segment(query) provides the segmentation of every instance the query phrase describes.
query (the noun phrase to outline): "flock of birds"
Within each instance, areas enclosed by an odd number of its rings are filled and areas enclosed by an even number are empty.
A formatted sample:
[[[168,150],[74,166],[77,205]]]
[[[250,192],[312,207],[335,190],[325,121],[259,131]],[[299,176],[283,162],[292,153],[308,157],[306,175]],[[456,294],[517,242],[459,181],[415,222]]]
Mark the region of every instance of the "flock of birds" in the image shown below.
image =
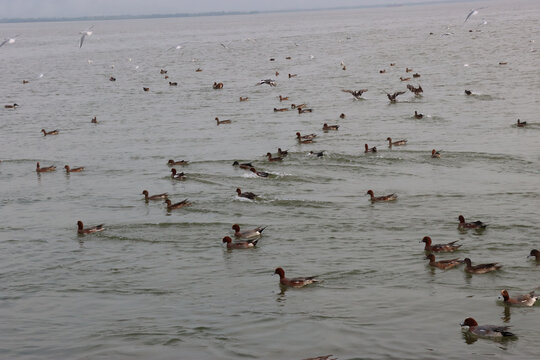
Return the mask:
[[[471,258],[461,259],[457,258],[437,260],[434,254],[451,253],[460,250],[462,245],[453,242],[442,244],[433,244],[430,236],[425,236],[422,240],[429,266],[444,270],[452,269],[465,263],[464,271],[473,274],[482,274],[498,270],[503,266],[497,263],[472,264]],[[235,234],[222,237],[227,250],[252,249],[256,247],[266,226],[242,231],[237,223],[231,226]],[[474,319],[469,317],[460,324],[467,327],[470,334],[483,337],[500,337],[515,336],[505,326],[479,325]],[[279,276],[279,284],[284,287],[300,288],[320,281],[315,277],[286,277],[284,268],[278,267],[273,272]],[[165,204],[167,211],[177,210],[192,205],[188,198],[173,204],[167,193],[151,194],[145,189],[142,193],[146,201],[161,201]],[[533,292],[515,297],[511,297],[506,289],[502,289],[500,298],[505,305],[518,306],[533,306],[538,298]],[[182,181],[187,179],[185,172],[178,172],[174,166],[188,166],[190,161],[170,159],[167,163],[170,167],[171,179]],[[480,221],[466,222],[463,216],[459,215],[458,230],[465,231],[471,229],[478,231],[484,231],[487,225]],[[80,219],[77,223],[77,232],[82,235],[100,232],[105,230],[104,224],[86,227]],[[373,190],[368,190],[366,194],[370,196],[370,202],[389,202],[397,200],[398,196],[394,194],[376,196]],[[233,165],[261,177],[269,177],[267,172],[259,171],[250,163],[240,163],[236,160]],[[273,108],[275,112],[294,110],[303,113],[314,111],[305,104],[291,104],[290,107]],[[295,139],[300,144],[312,144],[318,134],[302,134],[297,131]],[[269,162],[283,161],[289,152],[278,147],[277,156],[268,151],[266,155]],[[342,89],[359,101],[368,89]],[[80,33],[79,48],[83,46],[85,39],[93,34],[93,25]],[[252,192],[245,192],[237,187],[236,192],[238,197],[254,200],[259,196]],[[407,145],[407,139],[394,140],[389,136],[386,140],[389,147]],[[38,161],[35,168],[37,173],[53,172],[57,169],[54,165],[42,167]],[[407,89],[418,97],[424,96],[422,87],[408,84]],[[398,96],[403,95],[405,91],[386,93],[389,103],[396,103]],[[273,79],[264,79],[255,84],[275,87],[279,84]],[[322,131],[339,131],[339,125],[323,123]],[[84,167],[71,167],[65,164],[64,168],[67,173],[84,171]],[[534,248],[528,256],[540,262],[540,252]],[[44,136],[59,135],[60,131],[40,129]],[[1,41],[0,47],[6,44],[14,44],[18,35]],[[225,125],[233,123],[230,119],[221,120],[215,116],[216,125]],[[364,153],[377,153],[377,148],[364,144]],[[223,82],[214,82],[212,88],[216,90],[224,89]],[[431,158],[440,158],[441,154],[436,149],[432,149]],[[478,13],[478,9],[473,9],[467,16],[465,22]],[[324,157],[324,151],[316,152],[310,151],[309,155]],[[16,109],[19,105],[15,103],[4,105],[6,109]],[[524,127],[527,123],[517,119],[516,127]],[[279,95],[279,103],[289,100],[288,96]],[[167,70],[161,69],[159,74],[168,79]],[[424,115],[415,111],[414,115],[415,119],[422,119]],[[409,82],[412,77],[400,77],[401,82]],[[311,359],[328,359],[332,355],[328,355]],[[471,90],[466,89],[464,94],[468,96],[473,94]],[[422,77],[418,72],[411,76],[416,79]],[[239,101],[248,101],[249,97],[241,96]],[[408,73],[414,71],[407,67],[404,72]],[[169,82],[169,86],[176,86],[177,82]],[[97,118],[93,117],[90,122],[97,123]],[[148,87],[143,87],[143,91],[150,91]],[[289,79],[297,74],[288,74]],[[341,114],[339,118],[344,118],[346,114]],[[347,68],[342,63],[343,71]],[[387,73],[384,68],[380,73]],[[111,76],[110,81],[117,80]],[[228,45],[220,44],[227,49]],[[198,67],[197,72],[203,71]],[[275,76],[280,75],[276,70]],[[393,62],[389,66],[396,66]]]

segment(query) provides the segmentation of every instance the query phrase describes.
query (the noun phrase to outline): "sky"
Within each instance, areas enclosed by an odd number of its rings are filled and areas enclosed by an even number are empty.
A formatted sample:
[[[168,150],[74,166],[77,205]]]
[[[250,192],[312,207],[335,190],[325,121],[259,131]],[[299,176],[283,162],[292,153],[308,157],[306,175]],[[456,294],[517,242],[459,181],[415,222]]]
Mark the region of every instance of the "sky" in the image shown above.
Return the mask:
[[[0,18],[6,19],[13,18],[51,18],[97,16],[138,15],[210,12],[217,11],[265,11],[307,9],[354,6],[413,3],[426,0],[195,0],[65,0],[0,0]],[[431,0],[435,2],[441,2],[446,0]]]

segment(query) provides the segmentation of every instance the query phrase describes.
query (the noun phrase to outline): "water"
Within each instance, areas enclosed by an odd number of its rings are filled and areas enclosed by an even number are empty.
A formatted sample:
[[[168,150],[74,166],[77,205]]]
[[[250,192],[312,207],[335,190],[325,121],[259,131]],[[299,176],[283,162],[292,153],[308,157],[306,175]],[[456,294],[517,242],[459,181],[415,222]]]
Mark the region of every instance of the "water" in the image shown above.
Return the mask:
[[[539,78],[537,45],[539,4],[492,2],[462,27],[469,5],[461,4],[237,16],[95,22],[94,34],[78,49],[78,32],[91,26],[90,22],[0,24],[1,34],[21,34],[16,43],[0,48],[3,86],[0,91],[3,104],[18,103],[20,108],[1,110],[0,175],[0,274],[1,354],[9,359],[148,359],[196,358],[201,359],[299,359],[332,353],[340,359],[459,359],[467,356],[514,359],[537,358],[538,307],[505,309],[494,301],[503,287],[512,295],[538,289],[538,264],[525,259],[531,248],[540,248],[538,226],[540,157],[538,109]],[[437,243],[460,240],[464,247],[455,256],[472,258],[473,263],[500,261],[504,268],[495,274],[468,276],[460,268],[447,271],[430,270],[419,242],[427,234]],[[470,315],[480,323],[509,324],[519,339],[503,343],[483,340],[467,344],[458,324]],[[246,228],[269,225],[255,250],[227,252],[220,242],[235,222]],[[273,270],[281,265],[289,276],[317,275],[323,282],[310,288],[281,292]],[[423,85],[424,97],[415,98],[409,91],[390,105],[383,91],[405,90],[405,66],[422,75],[410,83]],[[194,206],[168,213],[161,202],[144,203],[142,189],[153,193],[168,192],[174,202],[188,197]],[[185,182],[172,182],[166,160],[190,159]],[[484,233],[457,231],[457,215],[491,224]],[[263,180],[231,166],[233,160],[248,161],[273,176]],[[92,225],[105,223],[106,232],[77,237],[76,220]],[[371,204],[365,194],[371,188],[377,194],[398,193],[396,203]],[[314,113],[272,112],[273,108],[306,102]],[[319,134],[314,145],[298,145],[293,137],[296,131]],[[281,163],[268,163],[264,154],[287,148],[290,155]],[[261,195],[258,201],[242,201],[235,196],[236,187]],[[408,146],[387,149],[385,138],[408,138]],[[57,166],[57,172],[35,175],[35,162]],[[359,101],[340,90],[369,88]],[[64,174],[63,165],[86,166],[85,173]],[[342,125],[337,132],[322,133],[323,122]],[[254,86],[264,78],[276,78],[278,87]],[[363,143],[379,146],[379,153],[364,155]],[[60,135],[43,137],[39,129],[60,129]],[[326,150],[322,159],[305,156],[310,151]],[[216,126],[214,117],[233,120],[231,125]],[[513,126],[517,118],[531,123],[526,129]],[[442,149],[442,159],[430,158],[432,148]],[[212,90],[213,81],[224,82],[223,90]],[[427,116],[419,121],[412,116],[415,109]],[[161,68],[168,69],[169,80],[158,73]],[[471,89],[476,95],[464,96],[464,89]],[[169,87],[168,81],[178,81],[178,87]],[[280,104],[278,95],[291,99]]]

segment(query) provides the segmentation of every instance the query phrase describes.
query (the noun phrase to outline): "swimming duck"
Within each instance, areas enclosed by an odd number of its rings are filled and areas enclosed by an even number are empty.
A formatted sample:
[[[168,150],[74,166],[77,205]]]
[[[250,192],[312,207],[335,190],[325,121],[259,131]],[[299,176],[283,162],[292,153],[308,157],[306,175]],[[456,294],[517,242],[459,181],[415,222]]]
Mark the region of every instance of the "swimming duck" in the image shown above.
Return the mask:
[[[257,195],[252,192],[242,192],[240,188],[237,188],[236,190],[238,198],[239,197],[241,197],[246,198],[251,200],[255,200],[258,195]]]
[[[318,281],[319,280],[314,277],[302,277],[292,278],[290,279],[285,277],[285,273],[283,269],[281,267],[277,267],[279,268],[276,268],[274,274],[278,274],[280,277],[280,285],[291,287],[300,288],[310,284],[318,282]]]
[[[289,73],[288,76],[288,78],[292,78],[297,76],[297,74],[293,74]]]
[[[464,91],[466,95],[472,95],[472,91],[466,89],[465,91]]]
[[[55,166],[41,167],[39,162],[37,162],[36,167],[36,172],[51,172],[56,170],[56,168]]]
[[[418,88],[415,88],[413,85],[409,84],[407,85],[407,89],[408,89],[416,95],[421,95],[419,94],[423,93],[423,90],[421,86],[418,86]]]
[[[468,228],[477,229],[484,229],[488,226],[487,225],[480,221],[470,222],[465,222],[465,220],[463,216],[461,215],[459,215],[458,220],[459,218],[459,223],[458,227],[461,229],[470,229]]]
[[[395,193],[383,196],[376,197],[375,198],[374,193],[372,190],[368,190],[366,194],[369,194],[371,198],[369,199],[373,202],[386,201],[393,201],[397,199],[397,195]]]
[[[431,157],[434,158],[440,158],[441,156],[440,152],[439,152],[434,149],[432,151]]]
[[[233,243],[231,238],[229,236],[225,236],[222,241],[222,242],[227,244],[227,248],[228,250],[235,249],[244,249],[251,248],[255,247],[259,239],[253,239],[245,241],[235,242]]]
[[[169,196],[168,195],[167,193],[158,194],[150,196],[147,190],[143,190],[142,194],[145,196],[145,201],[154,200],[158,200],[165,199]]]
[[[77,223],[78,229],[78,233],[81,234],[89,234],[102,231],[106,229],[104,227],[104,224],[102,224],[91,227],[85,229],[82,221],[79,220]]]
[[[406,139],[396,141],[392,142],[392,140],[389,136],[386,140],[389,142],[389,147],[396,146],[406,145],[407,141]]]
[[[387,93],[387,96],[391,103],[395,103],[397,100],[396,101],[397,96],[398,96],[405,93],[404,91],[398,91],[391,94]]]
[[[414,70],[411,68],[406,67],[406,72],[409,73],[407,72],[411,72]]]
[[[472,317],[467,318],[460,324],[462,327],[467,326],[468,328],[468,333],[478,336],[483,337],[508,337],[515,336],[514,334],[508,331],[509,326],[504,326],[484,325],[480,326]]]
[[[197,72],[201,72],[204,71],[200,68],[198,68],[194,71]]]
[[[235,166],[237,166],[243,169],[249,170],[254,166],[250,163],[243,163],[241,164],[237,162],[239,161],[234,161],[232,165]]]
[[[429,236],[425,236],[420,242],[424,242],[425,244],[424,251],[429,252],[452,252],[459,249],[462,245],[454,245],[457,241],[458,240],[445,244],[436,244],[432,245],[432,240]]]
[[[240,96],[240,102],[243,102],[248,100],[248,97],[244,97]]]
[[[171,178],[177,180],[185,180],[186,178],[184,172],[178,173],[177,172],[175,168],[172,168],[171,171]]]
[[[108,79],[112,82],[116,81],[116,78],[112,76]]]
[[[395,63],[390,63],[390,66],[395,66]]]
[[[223,88],[223,84],[222,82],[216,83],[218,82],[214,82],[213,85],[213,89],[221,89]]]
[[[430,254],[425,257],[430,260],[429,264],[430,266],[445,270],[450,269],[462,263],[463,263],[463,261],[458,259],[458,258],[447,260],[445,260],[435,261],[435,256],[434,254]]]
[[[146,87],[143,87],[143,91],[147,92],[151,89],[150,88]]]
[[[288,97],[284,97],[280,95],[279,96],[280,102],[289,100],[289,98]]]
[[[504,288],[501,292],[502,299],[506,305],[529,306],[533,306],[536,301],[537,301],[538,297],[539,296],[535,296],[535,292],[533,291],[527,294],[516,296],[518,297],[512,298],[510,297],[508,291]]]
[[[422,119],[424,115],[420,113],[418,113],[415,109],[414,117],[417,119]]]
[[[97,117],[95,116],[91,119],[91,123],[97,123],[98,121],[97,122]]]
[[[232,224],[232,229],[235,230],[235,237],[247,239],[257,238],[261,236],[261,234],[266,227],[267,226],[261,227],[259,225],[259,227],[241,232],[240,231],[240,227],[238,224],[234,224],[233,226]]]
[[[69,165],[65,165],[64,167],[66,171],[66,173],[77,172],[82,172],[84,169],[84,167],[69,168],[71,167]]]
[[[275,76],[279,76],[279,72],[277,71],[275,71]]]
[[[534,249],[532,250],[531,250],[529,255],[528,258],[532,258],[534,257],[537,261],[540,260],[540,251],[536,250],[538,249]]]
[[[481,264],[473,266],[471,265],[471,261],[468,257],[463,260],[466,265],[465,271],[471,273],[481,274],[486,273],[500,269],[502,266],[497,263],[493,263]]]
[[[291,108],[294,109],[301,109],[305,107],[306,106],[308,105],[304,103],[302,104],[298,104],[300,105],[295,104],[291,104]]]
[[[288,150],[283,150],[280,148],[279,147],[277,151],[278,155],[278,156],[283,157],[287,156],[288,154]]]
[[[329,125],[326,123],[324,123],[323,126],[323,131],[336,130],[338,130],[340,126],[341,125]]]
[[[22,80],[22,83],[25,84],[29,83],[29,81],[27,80]]]
[[[348,93],[350,93],[354,98],[359,99],[360,99],[363,93],[368,91],[368,89],[352,90],[347,90],[343,89],[342,91]]]
[[[519,127],[525,127],[527,124],[526,120],[525,122],[521,122],[520,119],[517,119],[517,121],[516,126]]]
[[[160,70],[160,74],[163,74],[161,75],[166,74],[167,74],[167,70],[161,69]]]
[[[276,112],[282,112],[287,111],[290,109],[286,108],[274,108],[273,111]]]
[[[413,76],[413,78],[417,78],[421,76],[419,73],[414,73]]]
[[[386,73],[386,71],[384,68],[383,70],[379,70],[379,73],[382,74]]]
[[[313,140],[313,139],[318,136],[315,134],[301,135],[300,132],[296,132],[296,136],[298,140]]]
[[[262,177],[267,177],[270,175],[266,172],[262,171],[257,171],[253,166],[252,168],[251,166],[250,171],[256,174],[257,176]]]
[[[43,132],[44,136],[51,135],[57,135],[59,134],[59,130],[58,129],[50,131],[48,132],[44,130],[46,129],[41,129],[41,132]]]
[[[184,160],[176,161],[172,160],[174,159],[169,159],[167,163],[169,166],[180,165],[184,166],[189,164],[189,161]]]
[[[376,147],[369,148],[368,144],[365,144],[365,153],[372,152],[377,152],[377,151]]]
[[[215,119],[217,123],[217,125],[224,124],[229,124],[233,121],[229,120],[219,120],[219,119],[217,116]]]
[[[14,103],[15,104],[10,104],[3,106],[6,108],[11,108],[13,109],[19,106],[18,104]]]
[[[412,78],[408,77],[405,78],[401,77],[400,77],[400,80],[403,81],[408,81]]]
[[[312,155],[319,157],[323,157],[324,155],[324,149],[323,151],[317,152],[310,151],[308,154],[309,155],[314,156]]]
[[[339,117],[342,119],[343,119],[347,116],[343,113],[341,113]]]
[[[306,113],[311,113],[313,110],[309,108],[297,107],[298,112],[299,114]]]
[[[169,82],[169,85],[172,86],[177,86],[178,85],[177,82]]]
[[[189,199],[184,199],[183,201],[176,203],[172,204],[171,200],[166,198],[164,202],[167,204],[167,208],[168,212],[170,210],[179,209],[183,207],[191,206],[192,204],[187,200]]]
[[[284,158],[277,156],[279,157],[272,157],[272,154],[269,152],[267,153],[268,161],[273,162],[278,161],[282,161],[283,159]]]

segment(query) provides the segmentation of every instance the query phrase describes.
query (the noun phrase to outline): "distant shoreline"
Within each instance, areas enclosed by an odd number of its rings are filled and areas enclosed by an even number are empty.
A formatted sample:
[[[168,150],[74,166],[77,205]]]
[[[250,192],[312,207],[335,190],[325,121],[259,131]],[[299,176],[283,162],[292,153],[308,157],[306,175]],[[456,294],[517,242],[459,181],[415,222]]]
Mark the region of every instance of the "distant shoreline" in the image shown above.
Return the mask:
[[[173,18],[216,16],[250,15],[259,14],[282,13],[304,12],[311,11],[346,10],[356,9],[371,8],[398,7],[443,4],[447,3],[474,2],[479,0],[446,0],[440,1],[432,0],[400,4],[387,3],[381,4],[337,7],[306,9],[275,10],[257,11],[220,11],[212,12],[190,13],[162,14],[136,15],[93,16],[77,17],[62,17],[54,18],[50,17],[42,18],[4,18],[0,19],[0,23],[17,23],[40,22],[58,22],[81,21],[94,21],[117,20],[148,19]]]

